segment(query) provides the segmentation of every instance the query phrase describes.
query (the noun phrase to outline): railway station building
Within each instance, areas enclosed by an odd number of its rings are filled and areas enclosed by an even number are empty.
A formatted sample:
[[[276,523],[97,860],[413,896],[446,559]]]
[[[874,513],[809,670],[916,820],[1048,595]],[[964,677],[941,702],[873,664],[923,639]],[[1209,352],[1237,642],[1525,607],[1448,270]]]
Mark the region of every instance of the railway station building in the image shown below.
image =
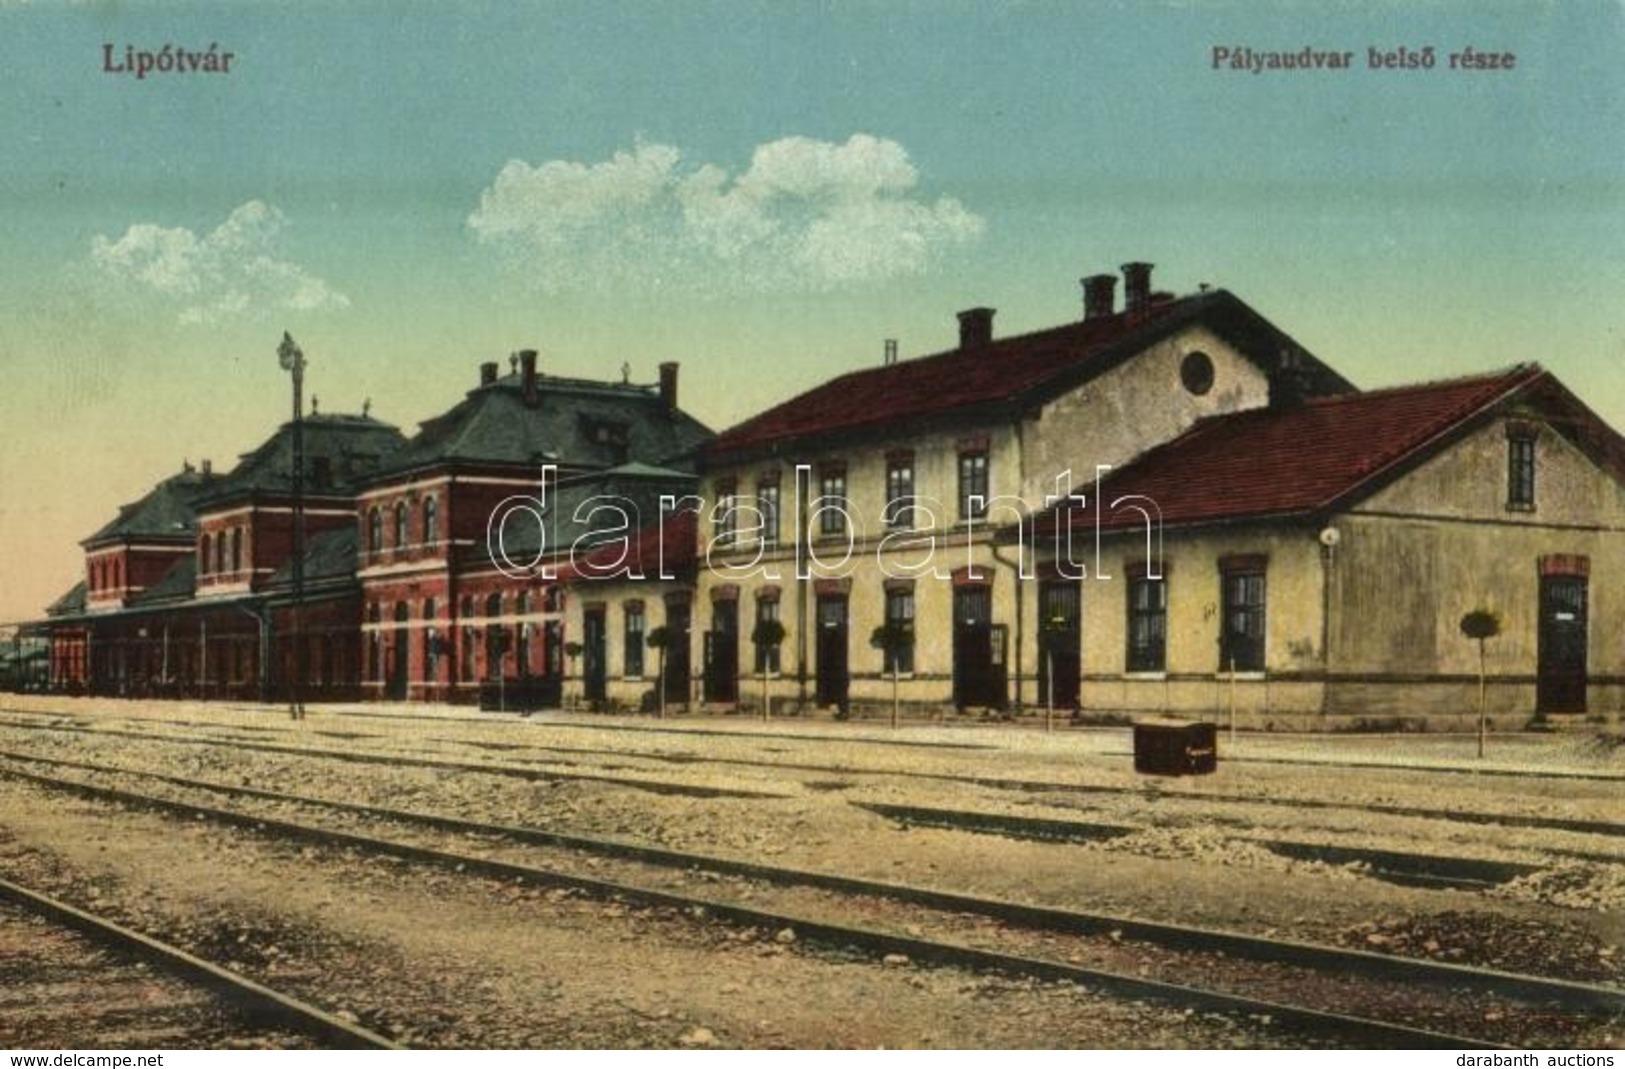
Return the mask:
[[[1535,365],[1364,393],[1233,293],[1212,288],[1179,297],[1153,289],[1149,263],[1083,279],[1080,310],[1059,327],[1000,337],[991,307],[961,311],[954,348],[844,373],[715,434],[678,407],[678,366],[662,363],[657,382],[595,381],[548,374],[534,349],[483,366],[469,393],[408,436],[366,414],[305,417],[305,557],[294,581],[291,423],[228,471],[183,469],[85,540],[86,577],[46,612],[51,687],[88,693],[283,698],[295,674],[308,700],[452,701],[505,709],[567,705],[625,711],[666,706],[753,713],[768,699],[779,712],[960,711],[997,716],[1042,710],[1109,718],[1157,712],[1233,714],[1242,725],[1332,729],[1451,726],[1476,710],[1479,648],[1457,626],[1471,609],[1495,613],[1502,633],[1483,645],[1490,708],[1505,727],[1542,715],[1614,714],[1625,693],[1625,442],[1548,372]]]

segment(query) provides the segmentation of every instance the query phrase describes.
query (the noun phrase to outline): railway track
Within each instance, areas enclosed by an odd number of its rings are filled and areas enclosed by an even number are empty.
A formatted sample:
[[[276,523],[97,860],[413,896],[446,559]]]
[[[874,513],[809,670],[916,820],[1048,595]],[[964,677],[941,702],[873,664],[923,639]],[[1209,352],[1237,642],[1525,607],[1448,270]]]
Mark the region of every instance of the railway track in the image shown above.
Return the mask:
[[[1331,1036],[1353,1044],[1456,1047],[1504,1042],[1558,1045],[1625,1012],[1625,991],[1593,985],[1126,918],[1045,908],[826,873],[809,872],[626,842],[473,822],[445,816],[342,803],[148,773],[133,773],[76,763],[81,771],[159,781],[179,788],[325,812],[390,828],[389,838],[189,800],[160,796],[11,768],[4,775],[104,801],[224,824],[276,837],[394,857],[453,870],[570,889],[600,898],[680,911],[750,927],[794,931],[803,939],[920,961],[1086,984],[1133,997],[1264,1019],[1307,1036]],[[1158,948],[1158,972],[1218,977],[1214,987],[1203,987],[1109,967],[1127,943]],[[699,872],[745,881],[733,900],[695,894],[684,887]],[[1483,1032],[1484,999],[1516,1005]],[[619,859],[616,878],[608,878],[581,854]],[[1316,992],[1321,1004],[1308,1006],[1279,997],[1282,992]],[[878,926],[851,924],[852,915],[890,922]],[[501,844],[511,844],[516,858],[492,856]],[[1105,962],[1099,967],[1074,963],[1094,956]],[[534,847],[555,851],[538,862]],[[970,931],[975,938],[937,936]],[[1375,1008],[1371,1014],[1347,1011],[1362,1006]],[[557,851],[579,855],[573,865]]]
[[[1544,867],[1533,863],[1349,846],[1248,835],[1242,838],[1286,858],[1337,865],[1357,865],[1376,878],[1403,885],[1484,890],[1539,871]],[[1080,842],[1108,842],[1143,830],[1140,825],[1080,821],[923,806],[860,802],[859,807],[907,826],[919,826],[987,833],[1037,841]],[[1553,848],[1549,852],[1562,858],[1604,863],[1620,863],[1617,855]]]
[[[601,757],[613,760],[637,759],[677,766],[700,764],[774,772],[808,773],[851,780],[893,778],[1022,794],[1097,795],[1112,797],[1144,797],[1145,785],[1102,784],[892,768],[855,767],[847,764],[668,753],[623,749],[560,746],[544,743],[502,743],[435,737],[426,740],[491,751],[533,754],[560,753],[578,757]],[[323,757],[360,763],[403,765],[534,779],[598,781],[661,793],[708,797],[783,797],[782,792],[709,786],[602,773],[531,769],[519,764],[499,764],[294,746],[230,737],[187,737],[75,725],[34,722],[9,722],[9,726],[201,746],[229,746],[261,752]],[[1159,790],[1159,799],[1208,805],[1254,805],[1277,809],[1365,813],[1376,816],[1410,818],[1461,824],[1568,832],[1625,840],[1625,822],[1369,802],[1229,793],[1203,789]],[[376,737],[358,733],[328,733],[352,739]],[[608,725],[569,725],[609,731]],[[399,714],[347,714],[385,717]],[[237,725],[240,731],[258,727]],[[52,715],[31,712],[29,717]]]
[[[785,798],[782,792],[615,775],[605,772],[569,772],[552,769],[543,770],[518,766],[475,763],[387,753],[368,753],[303,746],[293,746],[223,737],[203,738],[161,735],[113,729],[60,725],[42,725],[44,730],[198,746],[230,747],[239,750],[293,756],[322,758],[350,763],[413,767],[459,772],[474,772],[548,782],[566,781],[595,782],[653,793],[701,798]]]
[[[12,880],[0,878],[0,992],[0,1045],[17,1049],[61,1047],[139,1049],[327,1047],[345,1049],[395,1049],[395,1044],[380,1035],[172,945]]]

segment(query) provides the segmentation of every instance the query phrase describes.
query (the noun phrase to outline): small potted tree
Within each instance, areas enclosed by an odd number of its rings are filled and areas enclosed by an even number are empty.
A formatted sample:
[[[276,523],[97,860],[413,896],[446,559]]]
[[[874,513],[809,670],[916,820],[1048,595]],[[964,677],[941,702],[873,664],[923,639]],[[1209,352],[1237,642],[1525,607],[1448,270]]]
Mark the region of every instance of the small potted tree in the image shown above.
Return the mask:
[[[893,729],[898,727],[900,702],[899,693],[900,668],[904,653],[913,646],[914,638],[913,629],[909,624],[895,620],[891,620],[873,629],[869,645],[883,652],[883,664],[890,671],[892,679],[892,700],[891,725]]]
[[[1501,623],[1497,614],[1490,610],[1479,608],[1466,613],[1460,621],[1460,629],[1464,636],[1479,643],[1479,679],[1478,758],[1484,758],[1487,726],[1486,683],[1486,641],[1501,634]]]
[[[577,669],[577,661],[585,649],[582,642],[572,640],[565,643],[563,649],[569,664],[569,672],[570,676],[580,679]],[[583,685],[583,699],[585,689]]]
[[[666,705],[665,685],[666,653],[671,642],[672,634],[667,626],[659,626],[650,630],[646,636],[646,643],[648,647],[657,651],[658,659],[657,684],[657,717],[663,719],[665,715]]]
[[[785,628],[778,619],[762,619],[756,623],[751,638],[753,645],[760,650],[769,651],[776,651],[786,636]],[[760,673],[762,689],[762,718],[765,723],[770,717],[770,698],[768,690],[768,674],[767,667],[772,658],[768,656],[761,656],[762,669]]]

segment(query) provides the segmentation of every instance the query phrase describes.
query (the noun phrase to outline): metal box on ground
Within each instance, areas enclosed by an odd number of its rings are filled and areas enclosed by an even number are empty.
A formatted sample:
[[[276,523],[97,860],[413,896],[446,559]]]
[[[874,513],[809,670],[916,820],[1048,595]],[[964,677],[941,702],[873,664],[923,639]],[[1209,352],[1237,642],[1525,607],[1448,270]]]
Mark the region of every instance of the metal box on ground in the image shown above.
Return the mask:
[[[1167,719],[1138,721],[1133,725],[1134,765],[1136,772],[1158,775],[1208,774],[1215,771],[1217,762],[1217,725],[1212,723]]]

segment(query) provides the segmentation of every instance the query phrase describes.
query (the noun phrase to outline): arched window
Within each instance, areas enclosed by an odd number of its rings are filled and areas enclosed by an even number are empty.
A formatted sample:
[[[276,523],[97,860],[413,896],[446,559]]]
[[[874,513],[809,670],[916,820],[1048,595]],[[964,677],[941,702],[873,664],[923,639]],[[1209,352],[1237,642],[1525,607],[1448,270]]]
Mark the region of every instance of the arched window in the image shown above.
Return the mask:
[[[211,547],[211,540],[209,534],[200,535],[198,559],[198,568],[200,573],[207,574],[209,570]]]
[[[517,596],[517,614],[520,619],[516,629],[517,636],[516,651],[516,662],[519,676],[529,676],[530,652],[530,644],[529,640],[531,625],[525,618],[528,614],[530,607],[529,592],[521,591]]]
[[[437,682],[441,637],[436,621],[437,604],[433,597],[425,599],[423,609],[424,626],[422,630],[423,638],[423,677],[425,682]]]
[[[213,567],[216,572],[225,572],[227,540],[224,532],[215,538],[215,549]]]
[[[381,681],[383,672],[383,658],[381,629],[381,611],[378,603],[372,603],[368,610],[367,646],[368,650],[368,681]]]
[[[231,540],[231,570],[235,573],[240,571],[242,567],[242,527],[233,529]]]
[[[475,629],[467,623],[473,614],[473,599],[465,595],[460,601],[459,619],[463,622],[462,639],[462,647],[458,670],[461,681],[468,682],[474,680],[475,634]]]
[[[375,507],[370,511],[368,521],[368,551],[375,554],[382,551],[383,545],[383,521],[381,511]]]
[[[423,511],[423,530],[422,539],[425,544],[431,545],[438,541],[439,534],[438,527],[438,510],[437,497],[430,496],[425,499],[422,507]]]
[[[508,638],[506,630],[499,621],[501,614],[501,593],[491,593],[485,601],[486,630],[486,679],[499,679],[504,671],[504,662]]]
[[[399,548],[405,547],[408,543],[408,511],[406,503],[402,502],[395,505],[394,516],[394,547]]]

